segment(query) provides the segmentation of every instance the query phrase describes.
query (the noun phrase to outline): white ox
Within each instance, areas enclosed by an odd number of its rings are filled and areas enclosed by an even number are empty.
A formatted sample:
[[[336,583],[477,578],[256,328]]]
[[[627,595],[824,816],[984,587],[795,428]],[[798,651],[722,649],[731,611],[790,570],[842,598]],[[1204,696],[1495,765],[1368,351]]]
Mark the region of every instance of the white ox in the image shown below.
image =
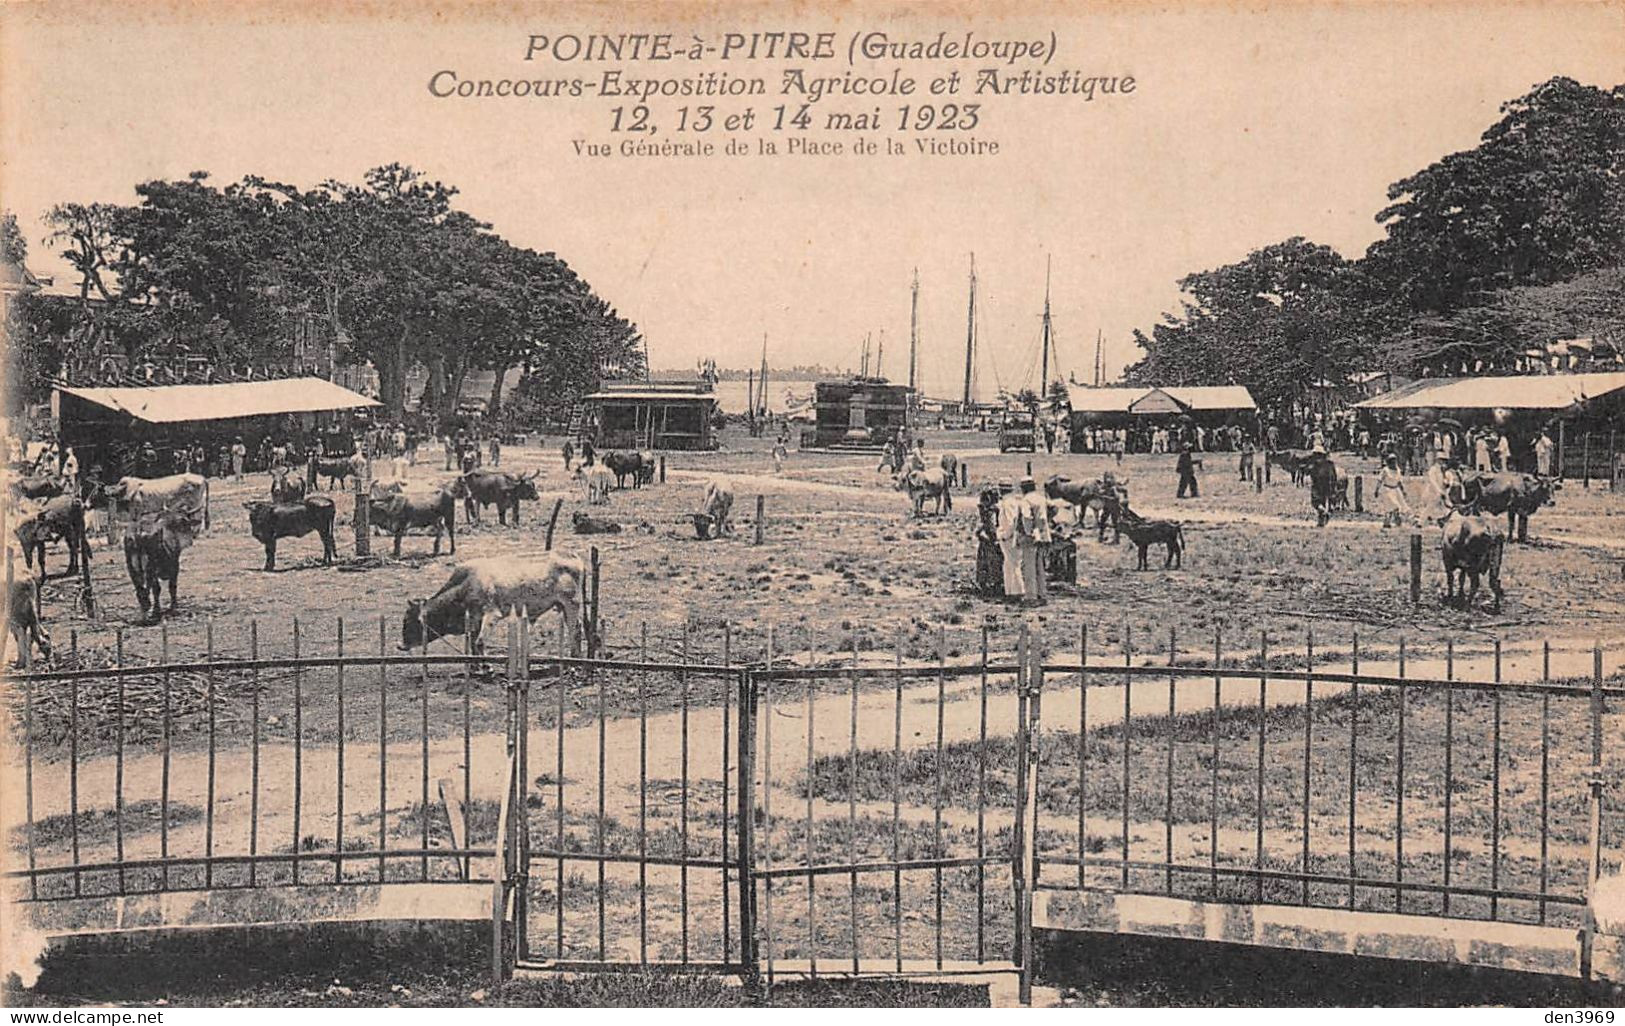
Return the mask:
[[[477,652],[482,648],[480,637],[487,617],[493,613],[500,617],[525,613],[533,624],[545,612],[558,608],[571,641],[572,655],[580,652],[581,610],[585,571],[581,561],[546,552],[532,557],[494,557],[468,561],[457,566],[445,584],[432,597],[409,600],[402,627],[402,649],[417,649],[435,638],[468,634],[471,647]]]
[[[710,537],[720,538],[725,531],[732,531],[732,510],[735,498],[735,493],[731,481],[725,478],[714,478],[707,482],[702,502],[701,512],[708,520]]]
[[[106,489],[107,496],[127,512],[131,523],[155,522],[161,515],[176,514],[190,525],[192,534],[209,528],[209,484],[206,478],[197,474],[179,474],[150,479],[124,477]],[[189,537],[182,545],[191,544]]]
[[[600,464],[589,467],[582,465],[575,470],[575,477],[582,482],[584,501],[590,505],[607,504],[613,479],[612,473]]]

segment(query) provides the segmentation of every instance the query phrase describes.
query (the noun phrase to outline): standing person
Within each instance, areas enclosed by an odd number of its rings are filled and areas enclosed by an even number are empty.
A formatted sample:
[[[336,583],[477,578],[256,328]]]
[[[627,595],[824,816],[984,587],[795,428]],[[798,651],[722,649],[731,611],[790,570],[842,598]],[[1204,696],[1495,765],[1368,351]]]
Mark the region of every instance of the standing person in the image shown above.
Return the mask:
[[[1473,443],[1474,455],[1474,465],[1476,470],[1486,473],[1491,471],[1490,448],[1487,433],[1477,432]]]
[[[1507,471],[1512,471],[1512,457],[1510,440],[1507,433],[1503,432],[1498,435],[1496,444],[1495,461],[1498,470]]]
[[[925,454],[925,440],[921,438],[916,440],[909,459],[909,469],[923,471],[927,469]]]
[[[997,536],[1002,559],[1004,594],[1008,601],[1022,599],[1025,590],[1019,538],[1024,525],[1024,510],[1025,504],[1021,495],[1010,488],[1008,482],[1001,482],[1000,487],[1003,495],[998,504],[998,521]]]
[[[1243,434],[1238,445],[1240,450],[1239,465],[1240,480],[1245,483],[1252,483],[1254,475],[1254,457],[1255,453],[1253,441],[1249,435]]]
[[[1179,482],[1176,498],[1183,499],[1187,497],[1195,498],[1199,497],[1199,489],[1197,479],[1195,475],[1195,467],[1200,465],[1201,461],[1193,457],[1190,445],[1188,443],[1181,446],[1176,468],[1179,474]]]
[[[1454,476],[1443,453],[1439,453],[1425,475],[1432,503],[1437,508],[1449,510],[1449,492],[1454,481]]]
[[[595,448],[591,439],[582,439],[581,450],[583,465],[590,467],[595,464],[596,456]]]
[[[394,455],[401,456],[407,455],[407,434],[403,423],[397,422],[393,434]]]
[[[575,449],[571,440],[566,436],[562,446],[562,455],[565,468],[567,472],[572,469],[571,465],[575,455]]]
[[[230,451],[231,455],[232,474],[236,482],[241,483],[244,479],[244,466],[247,453],[247,449],[240,434],[235,439]]]
[[[79,462],[73,447],[66,447],[62,468],[62,473],[65,480],[65,490],[68,495],[78,495]]]
[[[773,446],[772,453],[775,474],[781,474],[783,470],[783,465],[788,453],[784,436],[780,435]]]
[[[889,438],[884,443],[880,462],[877,466],[876,472],[895,472],[895,444],[893,439]]]
[[[443,444],[444,454],[444,471],[452,471],[455,457],[454,443],[450,434],[442,434],[441,439]]]
[[[1555,446],[1550,437],[1548,428],[1543,427],[1533,446],[1533,450],[1537,474],[1542,477],[1551,477]]]
[[[1041,606],[1047,604],[1048,592],[1046,567],[1048,547],[1052,540],[1049,516],[1049,506],[1045,496],[1036,490],[1036,483],[1032,477],[1026,475],[1021,481],[1023,528],[1021,535],[1022,576],[1024,587],[1024,604],[1028,606]]]
[[[1397,458],[1392,452],[1384,456],[1384,463],[1379,473],[1377,482],[1378,508],[1383,509],[1383,527],[1396,526],[1402,523],[1413,514],[1406,499],[1403,487],[1403,477],[1399,468]]]
[[[500,464],[501,452],[500,435],[497,433],[493,433],[489,441],[488,449],[491,466],[496,469]]]

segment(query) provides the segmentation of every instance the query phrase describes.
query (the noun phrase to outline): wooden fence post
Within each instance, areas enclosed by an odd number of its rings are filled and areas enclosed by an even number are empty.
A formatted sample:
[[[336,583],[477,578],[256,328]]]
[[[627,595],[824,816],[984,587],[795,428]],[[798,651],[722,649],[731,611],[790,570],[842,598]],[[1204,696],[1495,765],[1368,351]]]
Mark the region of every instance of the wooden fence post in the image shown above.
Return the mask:
[[[659,458],[659,480],[661,484],[665,484],[667,479],[666,468],[666,457],[662,454]]]
[[[964,490],[968,488],[968,464],[962,461],[959,465],[960,489]]]
[[[1261,494],[1266,475],[1255,468],[1252,478],[1255,488],[1255,494]]]
[[[1422,536],[1419,531],[1411,533],[1410,540],[1410,601],[1413,606],[1420,604],[1422,567]]]
[[[1582,449],[1582,466],[1583,488],[1589,489],[1590,481],[1590,474],[1589,457],[1591,438],[1591,431],[1587,430],[1583,436]]]
[[[754,545],[763,545],[764,538],[765,496],[759,493],[756,499],[756,509],[754,539]]]
[[[353,522],[355,556],[364,557],[370,555],[370,514],[369,495],[361,489],[358,479],[354,497],[355,507]]]
[[[1359,513],[1364,512],[1363,495],[1363,475],[1356,475],[1354,481],[1354,496],[1353,500],[1354,508],[1354,512]]]
[[[600,602],[600,555],[597,546],[590,548],[590,594],[588,622],[590,631],[587,644],[588,658],[594,658],[598,655]]]

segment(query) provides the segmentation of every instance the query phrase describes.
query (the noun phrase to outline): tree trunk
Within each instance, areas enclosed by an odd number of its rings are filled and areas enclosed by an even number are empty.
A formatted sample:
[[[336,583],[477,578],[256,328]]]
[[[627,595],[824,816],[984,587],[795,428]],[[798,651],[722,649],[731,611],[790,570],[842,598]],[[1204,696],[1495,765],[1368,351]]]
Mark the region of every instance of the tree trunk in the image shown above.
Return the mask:
[[[493,418],[499,416],[502,397],[503,386],[509,367],[505,364],[497,368],[488,407],[487,416]]]
[[[454,416],[460,403],[461,390],[468,372],[468,359],[464,356],[460,356],[453,360],[446,376],[446,390],[445,401],[449,414]]]

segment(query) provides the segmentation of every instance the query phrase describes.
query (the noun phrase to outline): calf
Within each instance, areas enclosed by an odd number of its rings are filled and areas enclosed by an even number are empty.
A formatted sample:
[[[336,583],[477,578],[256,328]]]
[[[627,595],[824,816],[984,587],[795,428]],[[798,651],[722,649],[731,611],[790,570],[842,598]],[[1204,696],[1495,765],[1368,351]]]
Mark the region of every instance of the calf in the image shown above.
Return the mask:
[[[18,648],[16,666],[25,667],[31,663],[33,647],[37,646],[43,659],[51,656],[51,643],[49,635],[38,616],[36,582],[30,579],[21,579],[12,581],[8,595],[8,631]]]
[[[657,470],[657,459],[653,451],[645,450],[639,453],[642,462],[634,482],[636,487],[652,484]]]
[[[1473,513],[1454,510],[1441,519],[1441,556],[1447,582],[1447,602],[1458,600],[1464,610],[1470,609],[1479,589],[1481,575],[1487,575],[1494,598],[1494,612],[1500,613],[1503,594],[1500,579],[1500,572],[1507,536],[1500,530],[1498,517],[1483,516]]]
[[[1184,545],[1181,523],[1173,521],[1144,519],[1126,508],[1122,510],[1124,529],[1137,549],[1137,570],[1148,570],[1148,547],[1153,544],[1164,544],[1167,549],[1164,568],[1172,567],[1182,569],[1182,556]]]
[[[85,505],[78,497],[59,495],[47,501],[44,506],[19,521],[14,532],[23,550],[27,567],[32,568],[37,551],[41,576],[46,575],[45,556],[46,546],[49,541],[62,540],[67,544],[69,564],[65,574],[71,576],[79,570],[81,555],[87,565],[91,559],[85,525]]]
[[[1096,511],[1099,541],[1104,543],[1106,526],[1109,520],[1114,528],[1113,545],[1120,541],[1122,529],[1121,512],[1128,504],[1128,491],[1125,482],[1106,476],[1089,483],[1076,483],[1056,474],[1045,481],[1045,497],[1069,503],[1076,507],[1079,527],[1085,525],[1085,512],[1092,508]]]
[[[326,477],[328,481],[327,490],[332,491],[336,485],[341,485],[349,477],[362,478],[365,474],[367,461],[365,456],[357,453],[348,457],[319,457],[313,456],[311,461],[315,468],[314,478]]]
[[[323,496],[308,496],[301,503],[277,504],[262,502],[250,502],[244,504],[249,513],[251,532],[254,538],[263,544],[266,554],[265,571],[274,571],[277,540],[286,537],[301,537],[315,531],[323,543],[323,562],[330,565],[336,554],[333,533],[336,510],[333,500]]]
[[[409,600],[402,625],[402,650],[422,648],[433,638],[468,635],[470,647],[477,652],[484,650],[481,639],[486,617],[495,612],[499,617],[524,612],[533,624],[545,612],[558,608],[571,640],[572,655],[580,655],[581,594],[586,573],[581,561],[552,554],[527,557],[504,557],[473,560],[457,566],[446,583],[430,598]]]
[[[611,473],[600,466],[581,466],[576,469],[575,477],[582,482],[584,502],[590,505],[607,504],[609,499]]]
[[[174,613],[177,602],[177,590],[181,553],[190,541],[190,525],[183,515],[166,514],[136,522],[125,536],[123,542],[127,571],[134,586],[144,619],[157,620],[162,612],[161,585],[167,582],[170,600],[169,611]]]
[[[306,492],[306,484],[304,479],[290,474],[285,467],[273,471],[270,489],[271,501],[278,504],[298,503],[304,499]]]
[[[1310,452],[1305,450],[1289,450],[1276,450],[1268,452],[1266,458],[1268,463],[1282,468],[1287,471],[1293,484],[1302,485],[1307,477]]]
[[[433,555],[440,555],[442,531],[449,538],[451,555],[456,553],[455,523],[456,501],[450,490],[446,488],[439,489],[431,496],[411,495],[397,489],[368,499],[371,522],[394,536],[394,557],[400,557],[403,536],[409,528],[434,528]]]
[[[577,511],[572,514],[572,526],[575,533],[584,535],[593,534],[600,534],[621,533],[623,529],[621,524],[615,522],[593,517],[581,511]]]
[[[923,515],[923,503],[928,498],[935,499],[935,516],[952,511],[952,503],[950,479],[945,471],[939,468],[930,470],[912,470],[900,475],[895,479],[897,490],[907,492],[912,503],[914,517]]]

